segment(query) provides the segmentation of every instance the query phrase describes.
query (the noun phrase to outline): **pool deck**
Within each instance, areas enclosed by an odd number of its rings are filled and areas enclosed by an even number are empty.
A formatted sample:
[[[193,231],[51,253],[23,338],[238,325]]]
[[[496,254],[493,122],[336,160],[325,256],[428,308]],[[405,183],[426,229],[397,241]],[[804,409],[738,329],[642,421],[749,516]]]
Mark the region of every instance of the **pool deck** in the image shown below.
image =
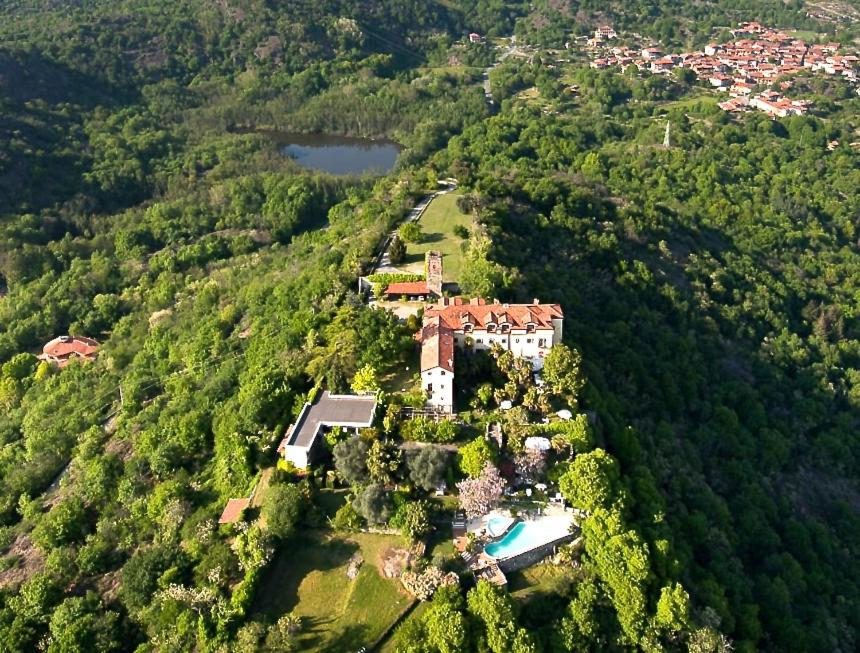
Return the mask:
[[[510,519],[508,511],[496,510],[480,518],[469,520],[466,524],[466,532],[454,537],[455,549],[459,552],[477,578],[484,578],[498,585],[506,585],[505,572],[512,571],[535,564],[555,551],[558,546],[574,539],[577,534],[571,526],[577,524],[574,515],[559,506],[548,506],[543,515],[525,521],[513,519],[501,536],[490,537],[488,523],[492,519]],[[511,554],[496,558],[484,551],[468,554],[466,550],[469,541],[468,534],[474,535],[486,543],[502,541],[510,531],[512,526],[518,523],[527,523],[532,529],[539,528],[540,537],[536,540],[532,539],[522,550],[514,550]]]

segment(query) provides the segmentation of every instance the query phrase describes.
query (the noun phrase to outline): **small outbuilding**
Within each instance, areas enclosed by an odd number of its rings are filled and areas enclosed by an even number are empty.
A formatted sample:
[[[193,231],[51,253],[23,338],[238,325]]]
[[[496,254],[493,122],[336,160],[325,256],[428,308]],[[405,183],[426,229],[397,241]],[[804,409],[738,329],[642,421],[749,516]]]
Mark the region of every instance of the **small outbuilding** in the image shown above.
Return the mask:
[[[218,521],[219,524],[235,523],[239,521],[250,502],[248,498],[231,498],[228,501]]]

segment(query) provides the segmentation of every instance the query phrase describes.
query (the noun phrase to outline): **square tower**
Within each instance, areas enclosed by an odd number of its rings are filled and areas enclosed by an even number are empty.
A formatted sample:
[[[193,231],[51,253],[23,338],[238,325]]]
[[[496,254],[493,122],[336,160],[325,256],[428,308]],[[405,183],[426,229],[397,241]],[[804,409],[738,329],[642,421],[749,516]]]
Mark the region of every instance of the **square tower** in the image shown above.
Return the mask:
[[[430,250],[425,253],[425,272],[427,289],[438,297],[442,297],[443,275],[443,258],[441,252]]]

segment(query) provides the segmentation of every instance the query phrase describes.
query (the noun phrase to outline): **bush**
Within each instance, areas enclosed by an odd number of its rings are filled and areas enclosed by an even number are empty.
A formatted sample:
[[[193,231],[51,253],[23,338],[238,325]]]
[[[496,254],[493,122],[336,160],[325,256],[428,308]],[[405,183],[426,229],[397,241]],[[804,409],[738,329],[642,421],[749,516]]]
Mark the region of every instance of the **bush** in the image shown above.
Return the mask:
[[[306,507],[305,498],[296,485],[274,485],[269,487],[263,504],[262,515],[269,533],[282,541],[290,538],[294,534],[296,526]]]
[[[339,508],[331,522],[333,528],[338,531],[353,531],[358,530],[361,526],[361,517],[356,511],[352,502],[348,502]]]
[[[34,529],[32,535],[33,540],[44,552],[53,548],[77,542],[84,536],[87,528],[87,516],[85,507],[82,500],[77,497],[70,497],[56,505],[46,514],[42,518]]]
[[[399,237],[404,241],[408,243],[420,243],[423,239],[423,234],[421,228],[417,222],[408,222],[401,225],[398,231]]]
[[[376,484],[369,484],[361,493],[357,495],[353,503],[356,511],[366,519],[371,524],[382,524],[387,522],[391,516],[391,499],[384,489],[382,485]]]

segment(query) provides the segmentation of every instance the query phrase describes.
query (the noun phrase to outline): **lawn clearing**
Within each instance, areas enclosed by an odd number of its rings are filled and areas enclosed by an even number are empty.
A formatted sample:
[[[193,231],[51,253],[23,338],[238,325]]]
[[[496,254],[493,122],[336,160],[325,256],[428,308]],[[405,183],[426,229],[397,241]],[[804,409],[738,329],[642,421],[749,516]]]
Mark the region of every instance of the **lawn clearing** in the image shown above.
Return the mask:
[[[463,258],[461,247],[463,240],[453,233],[453,229],[458,225],[471,229],[473,219],[471,215],[461,213],[456,203],[462,193],[458,191],[439,195],[432,200],[418,222],[425,236],[423,243],[408,243],[406,259],[402,268],[409,273],[424,273],[424,255],[427,250],[437,250],[443,254],[443,277],[446,282],[458,280]]]
[[[420,602],[415,608],[394,630],[391,634],[382,644],[378,649],[379,653],[394,653],[395,649],[398,631],[407,623],[420,620],[428,608],[430,603],[424,602]]]
[[[343,535],[309,530],[286,545],[268,570],[257,594],[253,611],[273,622],[284,614],[291,612],[302,617],[303,625],[298,637],[299,651],[352,652],[375,641],[412,601],[401,589],[399,581],[381,577],[377,565],[383,552],[390,547],[402,547],[402,539],[397,536],[357,533]],[[364,560],[357,577],[352,581],[345,575],[350,557],[359,550]]]
[[[508,582],[508,588],[513,598],[520,602],[527,601],[541,594],[563,594],[565,588],[575,579],[575,571],[568,566],[559,566],[546,561],[519,571],[507,574]]]

